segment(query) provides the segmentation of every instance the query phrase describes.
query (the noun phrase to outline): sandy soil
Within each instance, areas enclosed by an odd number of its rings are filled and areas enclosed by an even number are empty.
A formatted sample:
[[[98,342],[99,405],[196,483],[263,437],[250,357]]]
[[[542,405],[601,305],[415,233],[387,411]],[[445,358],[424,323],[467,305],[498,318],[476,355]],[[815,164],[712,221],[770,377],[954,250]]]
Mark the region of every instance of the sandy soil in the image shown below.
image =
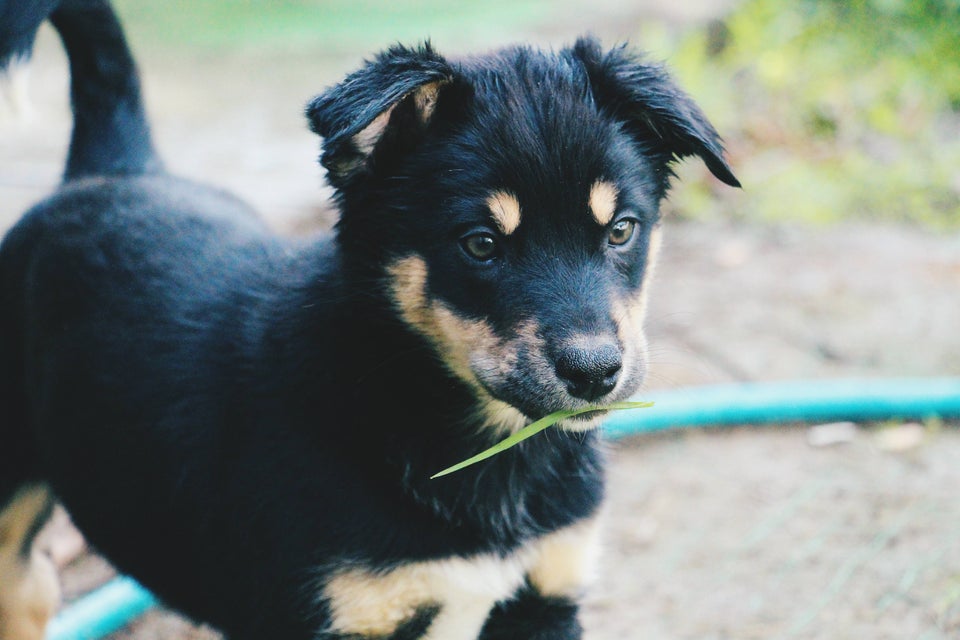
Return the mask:
[[[931,423],[918,428],[893,424],[860,426],[847,444],[818,448],[807,443],[808,426],[789,425],[675,433],[631,438],[613,445],[606,557],[584,613],[588,639],[749,639],[786,638],[935,640],[960,637],[960,433],[950,426]],[[684,221],[672,216],[651,304],[652,388],[730,381],[804,378],[960,375],[960,235],[933,235],[913,228],[860,224],[821,228]],[[321,174],[315,163],[316,140],[304,130],[299,109],[308,97],[357,61],[333,55],[308,61],[226,54],[190,62],[146,52],[141,58],[158,144],[173,171],[226,186],[252,201],[278,229],[295,232],[331,220]],[[69,131],[63,59],[49,33],[45,33],[33,72],[34,119],[0,121],[0,229],[55,184]],[[168,613],[157,611],[112,637],[142,640],[216,637]],[[75,597],[112,575],[109,566],[96,556],[84,555],[63,574],[68,597]]]

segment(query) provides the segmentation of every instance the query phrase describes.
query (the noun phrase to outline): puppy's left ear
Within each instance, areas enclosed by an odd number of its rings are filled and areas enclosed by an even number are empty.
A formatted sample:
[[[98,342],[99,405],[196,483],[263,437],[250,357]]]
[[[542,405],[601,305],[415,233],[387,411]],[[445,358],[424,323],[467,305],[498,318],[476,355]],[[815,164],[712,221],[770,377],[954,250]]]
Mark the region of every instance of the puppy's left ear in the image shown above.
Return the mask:
[[[595,100],[601,109],[606,110],[625,123],[640,140],[654,144],[656,149],[671,157],[700,156],[715,176],[726,184],[736,187],[741,186],[723,156],[723,146],[719,135],[693,100],[677,86],[662,66],[645,63],[623,44],[605,53],[594,38],[580,38],[572,49],[572,54],[582,62],[588,73]]]
[[[331,183],[338,188],[357,177],[366,174],[412,146],[426,128],[433,115],[441,88],[453,79],[454,69],[427,43],[415,49],[397,45],[380,54],[372,61],[314,99],[307,105],[306,112],[312,131],[324,137],[320,163],[328,169]]]

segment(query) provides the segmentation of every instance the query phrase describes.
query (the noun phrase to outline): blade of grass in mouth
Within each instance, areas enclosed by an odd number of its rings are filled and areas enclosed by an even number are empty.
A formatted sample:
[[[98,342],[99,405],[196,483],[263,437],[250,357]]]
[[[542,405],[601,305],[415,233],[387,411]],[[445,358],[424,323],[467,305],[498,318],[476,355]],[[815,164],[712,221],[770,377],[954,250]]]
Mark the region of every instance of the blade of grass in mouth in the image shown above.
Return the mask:
[[[441,471],[430,477],[434,479],[445,476],[487,459],[512,447],[562,420],[582,414],[600,411],[621,410],[641,408],[647,408],[653,406],[653,402],[621,402],[601,407],[589,407],[573,410],[563,410],[552,413],[537,420],[489,448],[463,461]]]

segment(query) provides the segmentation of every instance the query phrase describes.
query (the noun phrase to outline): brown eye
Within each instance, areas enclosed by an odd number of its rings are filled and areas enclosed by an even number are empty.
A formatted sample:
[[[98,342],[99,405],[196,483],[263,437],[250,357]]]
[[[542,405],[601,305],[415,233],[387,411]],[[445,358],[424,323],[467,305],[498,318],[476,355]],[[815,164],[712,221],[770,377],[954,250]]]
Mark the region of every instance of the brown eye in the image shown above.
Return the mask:
[[[484,262],[488,261],[496,257],[498,250],[497,240],[492,234],[484,232],[479,232],[468,235],[461,239],[460,243],[463,250],[473,259]]]
[[[608,243],[612,246],[622,246],[628,243],[635,231],[636,225],[636,221],[631,219],[621,219],[612,225],[608,237]]]

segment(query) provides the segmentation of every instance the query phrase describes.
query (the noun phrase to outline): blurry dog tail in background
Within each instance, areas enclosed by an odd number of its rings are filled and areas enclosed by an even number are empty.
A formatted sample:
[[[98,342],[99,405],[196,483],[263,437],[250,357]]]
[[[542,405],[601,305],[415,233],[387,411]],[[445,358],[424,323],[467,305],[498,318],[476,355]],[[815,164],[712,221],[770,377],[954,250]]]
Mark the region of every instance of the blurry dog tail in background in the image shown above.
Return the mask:
[[[59,34],[69,59],[71,78],[71,99],[74,123],[63,181],[98,175],[136,175],[162,172],[163,168],[152,141],[142,102],[138,73],[115,13],[106,0],[0,0],[0,73],[7,76],[7,92],[15,112],[25,110],[26,64],[30,57],[37,31],[44,20],[49,19]]]
[[[16,117],[23,118],[28,115],[27,82],[27,64],[31,55],[36,33],[40,25],[56,4],[53,0],[36,0],[32,2],[25,0],[0,0],[0,94],[5,98]]]

